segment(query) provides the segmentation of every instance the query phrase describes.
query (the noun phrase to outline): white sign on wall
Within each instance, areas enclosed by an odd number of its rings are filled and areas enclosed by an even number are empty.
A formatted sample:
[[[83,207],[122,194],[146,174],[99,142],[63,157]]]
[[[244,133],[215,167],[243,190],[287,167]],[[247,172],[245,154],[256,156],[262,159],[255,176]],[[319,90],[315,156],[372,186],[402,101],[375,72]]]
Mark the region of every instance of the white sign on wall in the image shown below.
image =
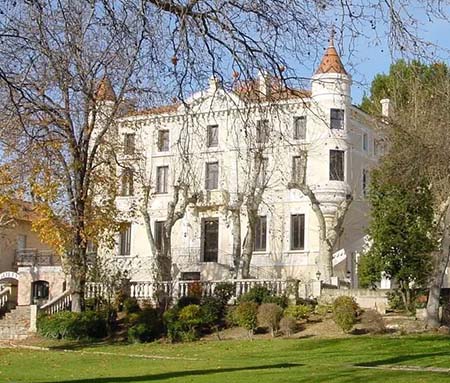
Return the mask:
[[[0,280],[7,279],[14,279],[18,280],[19,278],[19,277],[18,273],[11,271],[5,271],[7,272],[0,273]]]

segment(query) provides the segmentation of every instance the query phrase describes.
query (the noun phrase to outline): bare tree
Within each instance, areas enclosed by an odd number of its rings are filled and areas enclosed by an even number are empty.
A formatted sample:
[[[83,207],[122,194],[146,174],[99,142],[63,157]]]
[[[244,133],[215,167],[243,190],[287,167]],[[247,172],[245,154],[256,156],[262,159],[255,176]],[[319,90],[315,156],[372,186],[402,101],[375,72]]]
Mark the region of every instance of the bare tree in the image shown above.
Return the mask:
[[[232,70],[243,79],[251,77],[257,68],[264,68],[284,79],[297,79],[288,56],[301,63],[305,52],[313,53],[310,47],[328,36],[331,15],[338,15],[341,34],[353,33],[360,34],[366,24],[382,17],[383,23],[380,34],[388,27],[392,43],[419,50],[425,46],[413,32],[413,18],[407,12],[413,4],[404,0],[385,2],[380,0],[368,6],[364,1],[337,3],[329,1],[264,1],[260,2],[208,1],[138,0],[50,1],[17,2],[12,0],[5,2],[0,20],[0,89],[6,89],[5,113],[2,117],[2,136],[12,150],[7,157],[2,154],[3,163],[20,157],[24,163],[31,152],[34,161],[27,166],[33,196],[52,223],[52,227],[63,231],[58,237],[59,247],[63,249],[72,280],[73,310],[81,310],[86,270],[86,248],[88,239],[107,225],[108,209],[113,206],[113,197],[101,210],[94,195],[104,182],[109,192],[117,182],[113,167],[107,162],[109,142],[115,134],[114,123],[125,97],[138,96],[143,100],[155,104],[176,94],[183,102],[185,93],[195,88],[213,73],[222,78]],[[430,14],[443,16],[439,1],[428,0],[424,5]],[[179,217],[175,205],[168,208],[174,213],[167,223],[168,229]],[[180,201],[191,198],[185,191],[184,183],[179,183]],[[97,86],[103,77],[101,97],[97,92]],[[106,213],[102,216],[90,217],[102,211]],[[165,241],[170,241],[168,230]],[[8,132],[14,132],[14,141]]]

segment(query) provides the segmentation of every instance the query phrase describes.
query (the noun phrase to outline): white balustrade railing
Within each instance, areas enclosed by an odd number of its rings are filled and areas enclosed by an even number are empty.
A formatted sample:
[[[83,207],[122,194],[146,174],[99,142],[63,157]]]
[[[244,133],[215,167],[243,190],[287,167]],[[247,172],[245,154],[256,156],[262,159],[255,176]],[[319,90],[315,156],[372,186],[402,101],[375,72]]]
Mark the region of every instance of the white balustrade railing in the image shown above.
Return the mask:
[[[3,311],[4,308],[6,308],[10,298],[11,294],[11,289],[8,287],[0,291],[0,311]]]
[[[66,290],[65,292],[43,305],[38,309],[45,314],[53,314],[62,311],[70,311],[71,307],[72,297],[70,291]]]
[[[203,296],[213,296],[216,286],[225,281],[184,281],[162,282],[132,281],[130,284],[130,296],[139,299],[153,299],[156,292],[159,291],[177,298],[188,296],[191,290],[200,284]],[[240,279],[227,281],[235,286],[234,299],[246,293],[255,286],[263,286],[267,288],[277,295],[283,295],[286,291],[288,282],[286,280],[276,279],[265,280],[261,279]]]
[[[110,295],[114,293],[113,292],[107,291],[107,287],[104,284],[96,282],[87,282],[85,285],[85,298],[87,299],[96,298],[100,297],[105,298]]]

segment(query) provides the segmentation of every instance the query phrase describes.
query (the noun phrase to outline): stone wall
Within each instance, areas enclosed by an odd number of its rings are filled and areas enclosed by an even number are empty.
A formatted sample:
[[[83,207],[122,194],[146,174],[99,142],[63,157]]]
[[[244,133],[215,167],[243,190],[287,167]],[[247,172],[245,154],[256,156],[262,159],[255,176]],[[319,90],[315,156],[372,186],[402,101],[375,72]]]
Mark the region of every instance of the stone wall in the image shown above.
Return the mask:
[[[39,280],[49,282],[49,301],[59,295],[64,291],[64,286],[67,279],[60,266],[34,266],[32,267],[20,267],[18,271],[19,276],[18,289],[18,305],[28,305],[32,303],[32,283]]]
[[[380,289],[376,290],[362,289],[322,289],[320,299],[319,297],[319,302],[324,303],[330,303],[336,298],[340,296],[349,296],[353,297],[360,307],[366,309],[374,309],[383,314],[385,313],[388,305],[387,292],[391,290],[384,290]]]

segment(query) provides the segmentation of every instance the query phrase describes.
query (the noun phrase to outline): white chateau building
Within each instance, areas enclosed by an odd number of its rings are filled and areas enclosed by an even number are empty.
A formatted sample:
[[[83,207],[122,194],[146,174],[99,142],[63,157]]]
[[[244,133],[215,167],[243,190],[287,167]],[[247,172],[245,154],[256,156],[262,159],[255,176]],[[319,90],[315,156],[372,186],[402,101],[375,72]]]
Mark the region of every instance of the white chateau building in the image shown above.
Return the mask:
[[[116,199],[124,223],[113,256],[128,269],[131,280],[146,281],[151,279],[153,253],[148,231],[150,227],[156,249],[163,247],[163,231],[170,204],[174,201],[175,187],[186,188],[186,197],[192,199],[184,211],[182,192],[174,210],[182,217],[173,226],[171,242],[172,274],[176,279],[222,280],[235,275],[237,266],[233,258],[233,243],[243,251],[244,243],[252,242],[253,251],[249,275],[258,278],[294,278],[304,280],[318,279],[329,274],[326,260],[320,251],[320,217],[313,208],[319,209],[325,221],[328,236],[334,233],[333,264],[335,275],[356,281],[354,253],[361,250],[368,221],[368,206],[365,196],[369,170],[377,163],[378,155],[377,139],[369,116],[351,103],[351,78],[344,68],[336,50],[331,42],[312,80],[311,92],[288,89],[272,78],[261,74],[257,80],[238,85],[233,93],[224,91],[218,82],[212,79],[208,89],[194,94],[186,102],[130,114],[117,120],[118,137],[123,144],[119,170],[121,174],[121,196]],[[99,91],[106,112],[115,95],[110,84],[104,80]],[[257,206],[254,238],[247,238],[248,206]],[[141,213],[144,205],[143,186],[149,191],[147,228]],[[342,208],[347,209],[342,226],[333,231]],[[304,193],[298,185],[306,186],[310,194]]]

